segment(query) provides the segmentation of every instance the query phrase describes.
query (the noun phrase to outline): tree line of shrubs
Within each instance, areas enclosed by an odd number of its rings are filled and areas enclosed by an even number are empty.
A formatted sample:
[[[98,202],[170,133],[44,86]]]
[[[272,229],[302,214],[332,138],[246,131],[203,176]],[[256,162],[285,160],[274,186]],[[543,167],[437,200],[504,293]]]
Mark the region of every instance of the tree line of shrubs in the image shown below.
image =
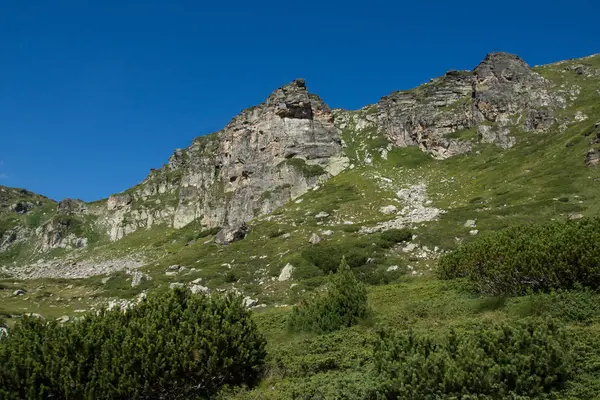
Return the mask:
[[[492,233],[461,246],[451,253],[443,256],[439,262],[439,274],[442,279],[467,278],[480,293],[492,295],[520,295],[532,291],[545,291],[551,289],[569,289],[581,286],[596,289],[600,288],[600,218],[563,222],[554,222],[538,225],[523,225]]]

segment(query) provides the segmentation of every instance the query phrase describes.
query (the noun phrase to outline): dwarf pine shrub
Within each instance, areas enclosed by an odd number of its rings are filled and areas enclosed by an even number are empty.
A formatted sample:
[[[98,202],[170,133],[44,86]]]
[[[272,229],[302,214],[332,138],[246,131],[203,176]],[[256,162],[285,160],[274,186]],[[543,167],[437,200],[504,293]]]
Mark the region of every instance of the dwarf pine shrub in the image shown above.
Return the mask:
[[[594,289],[600,288],[600,218],[563,222],[555,222],[539,225],[530,225],[518,226],[484,236],[462,246],[440,259],[438,272],[442,279],[466,277],[472,282],[476,290],[484,294],[499,295],[523,294],[529,291],[542,291],[550,289],[568,289],[578,286],[588,287]]]
[[[173,290],[160,296],[154,296],[125,312],[104,310],[97,314],[89,314],[83,320],[61,326],[54,322],[49,323],[33,318],[25,318],[11,330],[9,336],[0,342],[0,398],[5,399],[92,399],[193,398],[212,395],[224,385],[253,385],[259,377],[265,358],[265,340],[259,332],[239,297],[194,295],[185,290]]]
[[[335,274],[330,275],[327,286],[327,292],[319,293],[305,300],[298,306],[294,307],[288,321],[289,329],[294,330],[320,332],[329,332],[354,325],[369,314],[369,310],[367,302],[367,291],[365,285],[358,280],[343,257],[339,267]]]
[[[400,335],[382,331],[375,345],[374,354],[376,369],[384,383],[384,398],[405,399],[511,399],[541,398],[546,394],[560,388],[573,374],[573,357],[565,332],[551,321],[543,322],[528,321],[517,324],[482,325],[469,332],[452,331],[441,339],[419,335],[412,331]]]

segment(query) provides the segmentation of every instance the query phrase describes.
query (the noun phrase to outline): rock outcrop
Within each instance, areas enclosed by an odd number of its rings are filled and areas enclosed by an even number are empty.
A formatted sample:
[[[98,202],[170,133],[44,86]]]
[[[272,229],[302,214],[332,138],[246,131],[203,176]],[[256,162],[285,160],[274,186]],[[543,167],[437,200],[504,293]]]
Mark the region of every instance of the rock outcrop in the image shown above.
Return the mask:
[[[246,110],[236,117],[220,132],[197,138],[188,149],[177,149],[164,167],[152,171],[142,183],[124,193],[110,197],[100,220],[114,241],[133,231],[161,223],[180,228],[196,220],[206,227],[231,227],[269,212],[304,193],[318,183],[340,172],[346,164],[343,156],[339,129],[334,125],[332,112],[317,96],[309,93],[303,80],[299,79],[276,90],[260,105]]]
[[[374,129],[397,147],[415,146],[439,159],[470,152],[473,142],[494,143],[503,148],[513,147],[515,140],[511,135],[512,129],[536,132],[544,132],[554,125],[556,110],[565,106],[565,99],[551,92],[551,83],[535,72],[519,57],[506,53],[491,53],[472,71],[449,71],[442,77],[435,79],[413,90],[396,92],[384,97],[375,105],[353,113],[343,112],[336,121],[342,130],[353,123],[355,130]]]

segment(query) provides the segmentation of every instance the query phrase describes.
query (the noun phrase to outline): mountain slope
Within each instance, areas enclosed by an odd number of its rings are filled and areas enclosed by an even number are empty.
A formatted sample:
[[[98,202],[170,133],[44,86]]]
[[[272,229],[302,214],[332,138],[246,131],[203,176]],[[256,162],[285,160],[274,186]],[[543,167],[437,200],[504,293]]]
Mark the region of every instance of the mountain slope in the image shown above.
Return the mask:
[[[276,90],[265,102],[233,119],[223,131],[196,139],[189,148],[176,151],[164,167],[152,171],[141,184],[108,199],[86,204],[72,199],[56,203],[40,197],[41,206],[20,214],[10,207],[18,202],[14,191],[1,213],[3,250],[0,254],[3,273],[16,278],[35,278],[19,285],[36,288],[40,282],[57,293],[65,291],[62,283],[38,279],[69,277],[76,293],[76,305],[48,297],[37,304],[52,315],[79,308],[96,307],[116,297],[128,298],[147,289],[163,290],[174,282],[190,282],[199,278],[210,289],[235,289],[266,304],[289,303],[321,283],[326,272],[320,268],[309,240],[316,233],[325,252],[356,252],[355,266],[367,281],[375,283],[391,281],[406,272],[417,275],[430,273],[439,254],[476,235],[520,222],[598,214],[598,170],[592,166],[598,139],[600,72],[599,55],[530,69],[516,56],[493,52],[471,72],[451,72],[418,88],[385,96],[380,102],[357,111],[331,110],[299,80]],[[410,227],[417,238],[406,248],[380,246],[378,232],[401,227]],[[242,222],[250,222],[248,237],[225,246],[214,242],[214,234],[223,226],[225,233],[235,232]],[[288,263],[293,266],[294,287],[276,278]],[[22,298],[10,299],[4,307],[10,315],[22,313]],[[139,286],[131,287],[135,268],[145,274]],[[105,285],[101,282],[103,274],[111,276]],[[180,270],[166,270],[174,264],[184,268]]]

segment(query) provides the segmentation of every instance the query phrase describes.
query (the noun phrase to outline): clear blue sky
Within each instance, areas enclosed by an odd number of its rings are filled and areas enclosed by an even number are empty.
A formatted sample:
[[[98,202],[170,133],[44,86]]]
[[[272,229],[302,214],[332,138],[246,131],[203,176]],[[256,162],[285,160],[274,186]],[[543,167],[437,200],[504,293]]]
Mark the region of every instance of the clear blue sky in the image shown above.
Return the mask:
[[[221,129],[238,111],[262,101],[274,89],[298,77],[305,77],[310,91],[319,94],[331,107],[360,108],[395,90],[411,88],[451,69],[471,69],[490,51],[514,52],[533,65],[600,52],[600,5],[591,0],[417,1],[305,1],[55,0],[0,0],[0,184],[27,188],[56,199],[75,196],[90,201],[124,190],[142,180],[152,167],[161,167],[175,148],[188,146],[193,137]]]

